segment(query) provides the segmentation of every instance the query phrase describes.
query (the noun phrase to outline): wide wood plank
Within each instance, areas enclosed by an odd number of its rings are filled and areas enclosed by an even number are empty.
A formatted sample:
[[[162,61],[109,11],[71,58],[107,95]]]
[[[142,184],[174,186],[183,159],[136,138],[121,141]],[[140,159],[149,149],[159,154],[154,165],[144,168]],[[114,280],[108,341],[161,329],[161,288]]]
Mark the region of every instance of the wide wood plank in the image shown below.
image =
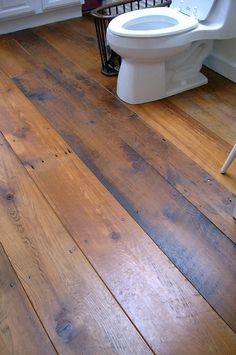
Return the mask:
[[[0,134],[0,239],[33,305],[56,349],[61,354],[151,354],[151,351],[111,295],[73,240],[66,231],[11,150]],[[45,346],[45,353],[41,343],[38,349],[33,350],[27,354],[50,353]],[[32,335],[36,331],[35,327],[27,334],[37,341],[37,336]],[[3,323],[2,331],[6,330]],[[18,321],[24,321],[24,317]]]
[[[210,70],[204,69],[204,73],[209,79],[209,83],[205,86],[199,88],[195,90],[191,90],[181,95],[173,96],[167,100],[176,106],[175,107],[185,112],[197,121],[209,129],[231,145],[235,145],[236,135],[236,108],[235,103],[236,85],[231,81]]]
[[[175,105],[171,104],[170,100],[166,99],[152,103],[148,103],[141,105],[127,105],[143,119],[153,129],[160,133],[185,153],[190,158],[202,167],[218,181],[228,188],[234,193],[236,193],[236,174],[231,169],[230,176],[222,176],[219,172],[222,165],[231,147],[228,140],[224,141],[216,134],[213,135],[210,129],[210,123],[205,128],[202,123],[196,121],[197,115],[190,116],[185,114]],[[94,78],[111,91],[115,92],[116,82],[116,78],[108,78],[100,73],[100,66],[96,58],[99,58],[99,54],[95,40],[96,39],[95,30],[92,19],[88,17],[87,18],[79,19],[73,21],[67,25],[56,24],[34,30],[52,44],[60,51],[62,55],[66,55],[72,61],[88,73],[92,70],[91,74]],[[225,114],[225,128],[231,122],[233,125],[232,132],[236,130],[235,121],[232,117],[228,118],[227,114]],[[80,62],[80,48],[82,43],[83,48],[87,47],[87,52],[84,52]],[[180,101],[189,93],[182,93],[176,96]],[[88,41],[86,35],[88,32],[89,26],[88,22],[90,22],[90,36],[93,40]],[[93,69],[86,63],[91,60],[91,56],[94,61]],[[231,113],[234,108],[233,104],[228,103],[229,108],[231,106]],[[88,24],[84,31],[82,21]],[[191,90],[193,98],[195,96],[195,91],[200,89]],[[215,101],[220,100],[221,92],[218,99],[216,95]],[[208,93],[208,101],[212,101]],[[231,137],[231,143],[234,135],[230,133]],[[228,82],[226,79],[222,78],[223,81]],[[211,95],[215,97],[213,90]],[[223,101],[221,107],[225,106]],[[233,96],[235,96],[235,87],[234,92]],[[212,106],[215,104],[213,100]],[[218,129],[215,133],[219,133]],[[186,107],[187,112],[189,107]],[[224,136],[225,137],[229,129]]]
[[[5,355],[33,355],[49,355],[57,354],[42,326],[27,297],[0,243],[0,354]]]
[[[48,123],[3,74],[1,74],[1,126],[8,141],[26,167],[33,180],[37,183],[41,191],[47,198],[65,225],[118,301],[155,352],[170,354],[194,354],[205,353],[226,354],[234,352],[236,338],[232,331],[173,265],[98,180],[68,147],[56,132],[50,127]],[[68,245],[65,250],[72,249]],[[78,273],[74,270],[73,275]]]
[[[71,88],[71,94],[76,93],[75,87],[79,88],[96,108],[100,110],[102,119],[114,128],[122,138],[128,144],[147,161],[171,184],[235,242],[236,238],[236,227],[232,217],[233,206],[236,202],[236,197],[216,181],[214,176],[210,175],[172,145],[164,136],[178,145],[180,139],[179,134],[183,135],[185,140],[190,147],[193,142],[197,144],[202,143],[202,160],[209,156],[208,149],[212,149],[211,153],[213,161],[218,160],[217,176],[224,182],[229,181],[231,191],[236,192],[236,183],[233,167],[226,176],[220,176],[219,169],[231,148],[231,146],[210,132],[188,117],[176,117],[176,109],[169,104],[160,102],[141,106],[140,114],[145,114],[147,122],[154,130],[146,126],[139,117],[134,115],[110,95],[105,93],[97,87],[93,80],[84,74],[78,73],[78,66],[87,70],[85,61],[77,62],[77,68],[66,62],[62,55],[66,53],[67,57],[71,46],[75,49],[73,53],[78,53],[79,48],[74,45],[75,38],[72,44],[60,39],[55,32],[59,25],[53,25],[54,30],[42,28],[36,31],[48,39],[54,45],[59,46],[58,41],[62,46],[60,55],[39,38],[28,32],[21,33],[15,35],[16,39],[36,58],[45,64],[61,82]],[[136,111],[140,110],[138,106],[129,107]],[[195,156],[195,148],[193,143],[192,155]],[[164,137],[158,133],[154,134],[153,130],[163,133]],[[103,80],[101,80],[97,72],[97,79],[104,84]],[[207,164],[211,165],[211,159],[207,158]],[[212,147],[209,148],[208,142],[212,142]],[[96,91],[96,95],[91,95],[92,91]],[[66,26],[67,33],[71,26]],[[193,131],[198,133],[193,138]],[[60,26],[61,33],[65,27]],[[83,42],[83,35],[79,38]],[[168,133],[170,129],[174,132]],[[54,36],[56,40],[54,44]]]
[[[89,106],[83,94],[78,104],[59,86],[60,82],[51,80],[50,72],[43,73],[37,64],[30,69],[30,61],[24,58],[24,51],[18,59],[16,46],[15,56],[11,56],[11,50],[8,55],[8,61],[16,60],[12,70],[20,71],[14,80],[25,94],[47,117],[84,161],[102,181],[105,186],[110,190],[142,227],[153,239],[225,320],[235,329],[235,319],[232,311],[235,307],[234,297],[235,293],[234,279],[235,271],[235,263],[234,259],[235,247],[231,241],[227,238],[177,192],[170,186],[134,151],[107,126],[102,123],[101,114]],[[27,123],[20,125],[15,121],[10,128],[10,122],[2,120],[2,125],[8,133],[21,135],[27,127]],[[70,211],[69,206],[67,211],[60,211],[63,216]],[[38,159],[34,156],[24,161]],[[21,65],[17,66],[17,60],[21,61]],[[222,271],[216,274],[216,268]],[[37,74],[32,74],[33,67]],[[223,290],[228,289],[227,296]],[[11,49],[15,48],[13,42]],[[4,52],[2,46],[1,56]],[[15,99],[11,98],[12,104]],[[58,199],[57,195],[52,198]]]

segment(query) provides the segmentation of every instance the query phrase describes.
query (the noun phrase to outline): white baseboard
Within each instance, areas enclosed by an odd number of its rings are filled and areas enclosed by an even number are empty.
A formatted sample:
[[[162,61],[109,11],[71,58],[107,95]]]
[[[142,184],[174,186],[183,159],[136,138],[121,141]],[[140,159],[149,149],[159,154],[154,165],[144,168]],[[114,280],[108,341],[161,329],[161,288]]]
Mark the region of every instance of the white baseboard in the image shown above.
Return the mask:
[[[215,53],[214,52],[202,63],[211,69],[217,72],[223,76],[235,82],[236,82],[236,63],[231,62],[225,58],[221,57]]]
[[[23,17],[19,17],[15,19],[9,19],[5,21],[0,21],[0,34],[4,34],[13,32],[29,28],[35,27],[54,22],[63,21],[71,18],[82,17],[82,4],[80,4],[75,6],[65,7],[37,14],[30,15],[26,15]]]

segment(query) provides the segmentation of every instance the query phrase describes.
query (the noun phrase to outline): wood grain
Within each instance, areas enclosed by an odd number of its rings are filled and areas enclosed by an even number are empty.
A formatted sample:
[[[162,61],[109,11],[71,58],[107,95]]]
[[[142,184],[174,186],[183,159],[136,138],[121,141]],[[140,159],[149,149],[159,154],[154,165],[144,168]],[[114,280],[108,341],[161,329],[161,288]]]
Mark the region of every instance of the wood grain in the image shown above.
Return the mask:
[[[230,180],[220,174],[220,169],[232,146],[219,137],[214,133],[197,121],[193,120],[191,116],[179,108],[170,101],[170,99],[166,99],[164,103],[155,102],[148,105],[148,107],[142,106],[135,108],[135,112],[142,117],[147,124],[155,131],[157,131],[164,135],[167,139],[173,143],[192,160],[198,164],[216,180],[235,194],[236,192],[236,174],[232,170]],[[154,113],[158,111],[158,115]]]
[[[1,125],[5,136],[35,182],[62,220],[64,224],[81,248],[101,277],[140,332],[155,352],[166,354],[190,354],[208,353],[223,354],[233,353],[235,346],[235,336],[231,330],[172,264],[106,189],[70,149],[60,137],[27,99],[14,86],[11,81],[1,74],[1,84],[0,88],[2,95]],[[8,252],[10,254],[13,243],[9,241]],[[79,272],[74,269],[73,276]],[[57,297],[62,293],[57,290]],[[69,245],[64,250],[70,250]],[[38,210],[45,210],[44,206]]]
[[[0,354],[5,355],[15,355],[19,354],[32,355],[52,355],[56,353],[29,301],[0,243]],[[10,195],[8,197],[10,200]]]
[[[235,319],[232,310],[235,306],[234,298],[235,292],[234,280],[235,270],[234,254],[235,246],[200,213],[160,177],[143,159],[115,134],[113,130],[103,122],[100,112],[95,111],[87,99],[88,95],[83,94],[81,99],[78,93],[81,87],[74,85],[74,90],[77,95],[76,102],[69,96],[71,86],[67,86],[67,92],[60,87],[60,80],[55,80],[48,70],[42,71],[41,67],[33,64],[14,42],[5,46],[1,46],[0,60],[4,53],[9,47],[7,64],[2,63],[7,70],[14,70],[14,80],[23,92],[49,120],[102,182],[123,205],[133,217],[161,248],[182,272],[226,321],[235,329]],[[19,123],[15,122],[12,126],[14,134],[21,135],[28,124],[18,127]],[[6,120],[5,125],[8,132],[10,128],[9,120]],[[26,162],[37,157],[38,147],[32,159],[26,158]],[[218,274],[214,271],[218,268],[222,271]],[[224,289],[231,290],[225,296]],[[20,64],[18,65],[18,50]],[[12,65],[8,69],[8,62]],[[219,248],[222,254],[217,253]],[[64,216],[66,211],[61,212]],[[15,55],[11,55],[14,50]],[[55,198],[59,198],[56,194]]]
[[[46,80],[37,66],[39,80],[37,81],[34,75],[24,75],[24,79],[14,79],[21,89],[47,117],[90,168],[152,238],[225,320],[235,329],[235,320],[231,310],[235,307],[234,297],[235,293],[234,282],[235,269],[233,256],[235,252],[235,246],[201,214],[174,190],[134,151],[118,137],[114,133],[111,129],[102,123],[102,115],[89,110],[87,95],[83,95],[78,107],[68,96],[68,91],[72,86],[67,85],[67,93],[60,89],[58,81],[51,81],[48,70]],[[26,62],[24,66],[24,57],[22,52],[21,61],[18,71],[31,65],[25,57]],[[80,99],[75,83],[73,92],[77,93],[76,100]],[[43,100],[37,99],[43,95],[49,99]],[[222,271],[218,274],[214,271],[218,268]],[[225,296],[224,289],[231,290]],[[13,67],[17,70],[17,62]],[[220,248],[222,254],[217,254]],[[78,111],[80,119],[78,120]]]
[[[33,305],[56,349],[61,354],[125,354],[151,354],[151,351],[111,295],[73,240],[66,231],[11,150],[1,135],[0,138],[0,239]],[[29,354],[43,353],[43,348],[38,344],[40,350],[33,349],[33,341],[27,343],[32,350]],[[40,331],[38,337],[31,334],[37,330],[35,325],[29,333],[35,341],[40,340]],[[46,346],[44,354],[48,353]],[[19,336],[16,335],[16,343]]]

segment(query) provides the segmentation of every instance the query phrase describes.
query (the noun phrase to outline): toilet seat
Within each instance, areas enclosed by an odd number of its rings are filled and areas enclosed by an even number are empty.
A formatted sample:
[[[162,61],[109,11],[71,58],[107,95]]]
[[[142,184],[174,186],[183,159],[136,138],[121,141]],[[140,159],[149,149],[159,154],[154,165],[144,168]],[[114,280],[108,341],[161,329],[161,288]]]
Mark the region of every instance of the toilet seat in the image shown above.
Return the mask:
[[[146,37],[159,37],[171,35],[180,33],[188,31],[197,27],[198,25],[198,20],[192,16],[188,16],[180,12],[175,9],[167,8],[149,8],[145,9],[133,11],[118,16],[109,23],[109,31],[118,36],[125,37],[135,38]]]

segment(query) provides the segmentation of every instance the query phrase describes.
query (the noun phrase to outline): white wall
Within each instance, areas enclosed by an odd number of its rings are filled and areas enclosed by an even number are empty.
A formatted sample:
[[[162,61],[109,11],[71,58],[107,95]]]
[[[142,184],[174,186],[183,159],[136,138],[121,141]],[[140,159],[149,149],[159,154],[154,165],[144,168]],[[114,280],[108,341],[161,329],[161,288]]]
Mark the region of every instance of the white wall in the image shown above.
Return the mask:
[[[235,82],[236,82],[236,37],[235,39],[225,40],[215,40],[213,50],[211,54],[206,60],[204,64],[208,66],[210,68],[231,80]]]

